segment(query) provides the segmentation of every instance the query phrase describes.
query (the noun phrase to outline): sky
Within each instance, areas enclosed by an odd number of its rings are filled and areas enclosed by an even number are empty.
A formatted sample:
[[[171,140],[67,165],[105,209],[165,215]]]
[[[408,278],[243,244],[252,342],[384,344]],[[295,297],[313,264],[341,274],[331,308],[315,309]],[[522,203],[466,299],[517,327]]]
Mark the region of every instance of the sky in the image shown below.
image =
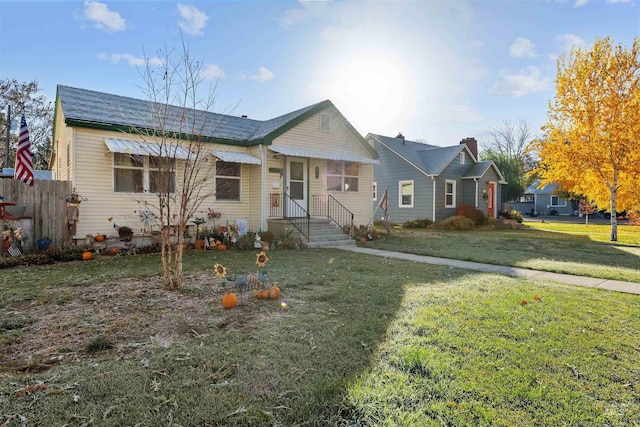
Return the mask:
[[[182,39],[188,45],[190,54],[202,65],[203,90],[215,85],[216,97],[215,112],[266,120],[329,99],[363,137],[369,132],[395,137],[400,131],[406,138],[443,146],[454,145],[466,137],[475,137],[483,144],[489,130],[499,128],[504,121],[525,121],[537,131],[545,122],[549,103],[555,96],[556,59],[575,47],[588,48],[599,38],[609,37],[628,48],[640,34],[640,0],[522,0],[306,1],[206,1],[184,2],[156,1],[0,1],[0,77],[26,82],[37,80],[43,94],[54,102],[57,84],[145,99],[142,73],[145,57],[153,64],[161,60],[161,52],[182,52]]]

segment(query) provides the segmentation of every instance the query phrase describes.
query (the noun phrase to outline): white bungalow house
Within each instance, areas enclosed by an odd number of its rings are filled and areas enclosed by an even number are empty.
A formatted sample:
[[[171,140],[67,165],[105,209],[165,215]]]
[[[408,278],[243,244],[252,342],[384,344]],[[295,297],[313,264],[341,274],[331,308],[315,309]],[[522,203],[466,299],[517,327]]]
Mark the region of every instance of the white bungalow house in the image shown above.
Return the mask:
[[[245,223],[247,230],[253,232],[271,230],[276,234],[285,226],[296,230],[308,245],[328,244],[329,237],[321,238],[313,228],[329,222],[336,230],[351,225],[367,224],[371,216],[371,196],[373,165],[377,163],[377,153],[363,138],[330,101],[326,100],[269,120],[256,120],[251,118],[201,112],[206,124],[203,136],[210,144],[210,159],[214,165],[210,182],[215,194],[203,206],[203,217],[209,208],[221,214],[218,223]],[[141,232],[140,218],[133,213],[139,208],[139,200],[155,198],[149,177],[153,172],[154,156],[153,141],[143,141],[132,128],[149,128],[149,101],[65,86],[58,86],[57,91],[53,134],[54,152],[51,162],[52,179],[70,181],[76,193],[82,197],[74,238],[78,241],[87,235],[114,234],[112,222],[132,228],[136,234]],[[177,150],[174,157],[178,174],[184,153]],[[179,108],[170,107],[169,114],[178,114]],[[132,153],[145,160],[130,160]]]

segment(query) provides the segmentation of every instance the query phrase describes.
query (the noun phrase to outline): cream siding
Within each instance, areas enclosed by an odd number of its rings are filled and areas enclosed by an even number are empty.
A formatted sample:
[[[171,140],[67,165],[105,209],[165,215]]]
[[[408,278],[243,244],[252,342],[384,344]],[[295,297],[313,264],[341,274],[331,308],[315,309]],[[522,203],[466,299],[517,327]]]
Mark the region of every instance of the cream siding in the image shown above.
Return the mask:
[[[136,234],[140,234],[143,227],[138,217],[139,202],[147,201],[151,204],[158,199],[152,194],[141,194],[115,193],[113,187],[113,154],[107,149],[103,138],[121,138],[138,139],[133,135],[125,135],[121,133],[77,128],[75,132],[75,145],[83,148],[77,151],[75,163],[75,178],[72,184],[76,189],[77,193],[89,199],[81,203],[79,220],[77,227],[76,237],[81,238],[87,234],[105,233],[115,235],[113,224],[130,226]],[[252,204],[259,192],[259,181],[254,181],[254,176],[259,177],[260,165],[241,164],[241,201],[218,201],[212,196],[203,201],[196,215],[207,218],[208,208],[221,213],[221,218],[216,221],[216,225],[233,223],[240,219],[247,219],[249,230],[258,230],[260,223],[255,221],[254,211],[259,211],[259,204]],[[207,171],[209,187],[205,187],[205,192],[212,191],[215,182],[213,164],[211,170]],[[182,172],[181,161],[177,161],[178,169],[176,173],[177,186],[179,186]],[[204,226],[213,227],[213,221]],[[225,146],[225,150],[229,151],[231,147]],[[112,222],[108,221],[109,216],[113,218]],[[211,149],[216,148],[212,143]],[[213,155],[209,158],[213,162]],[[242,153],[247,149],[241,149]]]
[[[277,145],[354,155],[371,158],[371,153],[342,123],[331,108],[316,114],[274,140],[273,144]],[[312,159],[308,161],[309,195],[330,194],[351,211],[354,215],[354,221],[355,225],[368,224],[371,217],[371,199],[373,168],[371,164],[360,164],[359,187],[359,192],[326,192],[326,181],[327,161],[322,159]],[[278,174],[267,173],[268,192],[282,192],[284,187],[283,177]],[[274,160],[273,152],[268,152],[268,167],[284,169],[284,156]],[[320,118],[322,113],[331,115],[331,128],[328,132],[320,129]],[[271,182],[277,179],[280,183],[280,188],[276,191],[271,188]],[[319,179],[315,178],[315,166],[319,168]]]

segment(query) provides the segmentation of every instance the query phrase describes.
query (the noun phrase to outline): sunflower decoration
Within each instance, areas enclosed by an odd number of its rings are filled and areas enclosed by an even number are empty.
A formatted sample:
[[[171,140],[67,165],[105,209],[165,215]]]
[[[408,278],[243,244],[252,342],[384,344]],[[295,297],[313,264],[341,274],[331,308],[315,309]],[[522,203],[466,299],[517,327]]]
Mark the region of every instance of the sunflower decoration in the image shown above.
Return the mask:
[[[269,259],[264,251],[263,251],[258,254],[256,254],[256,264],[261,267],[264,267],[267,261],[269,261]]]
[[[227,273],[227,268],[220,264],[215,264],[214,267],[215,272],[217,277],[223,278],[226,277]]]

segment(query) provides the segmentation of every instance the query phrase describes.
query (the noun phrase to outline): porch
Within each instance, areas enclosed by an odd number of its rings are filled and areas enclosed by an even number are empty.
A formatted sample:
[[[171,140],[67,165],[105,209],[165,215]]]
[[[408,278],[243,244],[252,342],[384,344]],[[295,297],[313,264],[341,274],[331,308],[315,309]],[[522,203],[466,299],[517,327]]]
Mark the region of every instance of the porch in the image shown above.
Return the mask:
[[[311,248],[344,245],[354,245],[356,241],[352,239],[354,226],[353,222],[354,214],[332,196],[328,194],[311,195],[308,202],[297,200],[285,192],[269,194],[270,203],[269,216],[267,221],[269,230],[277,236],[287,234],[291,237],[299,238],[303,247]]]

